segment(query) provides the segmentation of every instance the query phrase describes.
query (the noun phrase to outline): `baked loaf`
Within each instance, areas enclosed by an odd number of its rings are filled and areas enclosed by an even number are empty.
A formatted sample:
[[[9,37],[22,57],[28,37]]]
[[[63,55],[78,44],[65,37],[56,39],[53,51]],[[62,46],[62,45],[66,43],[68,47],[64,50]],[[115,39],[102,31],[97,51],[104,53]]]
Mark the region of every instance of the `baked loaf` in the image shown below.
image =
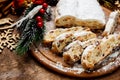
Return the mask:
[[[117,25],[118,20],[119,16],[119,12],[118,11],[115,11],[111,12],[108,20],[106,24],[105,29],[102,35],[105,36],[106,36],[113,33]]]
[[[83,46],[81,47],[85,49],[87,46],[92,45],[96,45],[96,46],[100,44],[101,40],[102,39],[95,38],[91,38],[93,39],[90,39],[86,41],[80,43],[81,46]]]
[[[47,44],[53,42],[56,37],[63,33],[68,32],[73,32],[74,33],[76,31],[82,31],[84,29],[80,26],[75,26],[77,27],[68,28],[62,29],[64,28],[58,28],[54,30],[51,30],[44,35],[44,37],[43,42]]]
[[[105,22],[105,15],[101,7],[97,1],[98,0],[90,0],[92,1],[86,0],[59,0],[59,1],[56,7],[55,14],[55,23],[57,27],[71,27],[71,25],[77,25],[84,26],[88,27],[92,29],[100,29],[104,28]]]
[[[59,53],[63,52],[64,47],[68,45],[70,43],[75,40],[84,41],[85,41],[89,39],[97,37],[95,36],[97,35],[93,33],[93,32],[85,30],[81,30],[83,31],[79,31],[71,32],[73,31],[67,32],[62,34],[57,37],[56,38],[53,42],[52,45],[52,51],[57,52],[55,53]]]
[[[83,51],[83,49],[80,43],[82,43],[78,40],[76,41],[74,41],[67,46],[65,47],[65,51],[63,53],[63,58],[66,63],[71,64],[75,63],[76,62],[81,59],[81,55]]]
[[[81,42],[88,40],[89,39],[96,38],[97,37],[95,33],[94,33],[90,31],[84,30],[80,32],[78,31],[73,34],[74,35],[74,39],[76,40],[83,41]]]
[[[66,32],[68,33],[64,33],[55,38],[54,42],[52,44],[52,51],[56,53],[62,53],[63,50],[65,46],[66,46],[70,43],[72,42],[73,38],[73,34],[70,32]]]
[[[75,11],[72,11],[76,9],[76,3],[77,5],[76,1],[78,0],[59,0],[58,4],[56,5],[55,14],[55,22],[56,26],[61,27],[61,26],[64,27],[70,27],[74,25],[76,24],[74,24],[76,15]]]
[[[120,34],[113,34],[115,35],[110,35],[107,37],[103,38],[100,44],[98,45],[89,45],[88,48],[87,46],[83,52],[81,59],[81,63],[84,68],[86,69],[90,69],[90,70],[94,69],[95,65],[96,64],[100,61],[102,60],[108,55],[112,52],[113,48],[120,45]]]
[[[93,38],[91,39],[90,39],[86,41],[82,42],[78,40],[72,42],[64,48],[63,54],[63,58],[66,63],[71,64],[75,63],[76,62],[81,59],[81,54],[82,56],[83,51],[87,46],[92,45],[99,45],[101,41],[101,39]]]

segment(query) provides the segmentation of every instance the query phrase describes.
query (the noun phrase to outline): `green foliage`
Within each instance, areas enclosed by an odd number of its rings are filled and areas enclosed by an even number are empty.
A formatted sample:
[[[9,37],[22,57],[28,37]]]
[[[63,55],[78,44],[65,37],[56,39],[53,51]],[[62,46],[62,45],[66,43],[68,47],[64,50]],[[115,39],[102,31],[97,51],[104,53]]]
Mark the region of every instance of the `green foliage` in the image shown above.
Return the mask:
[[[18,43],[18,47],[17,45],[16,50],[17,54],[22,55],[26,53],[29,49],[29,45],[30,46],[32,42],[42,41],[44,32],[44,27],[45,29],[44,25],[42,28],[38,28],[36,24],[36,20],[34,19],[31,19],[24,21],[26,22],[27,21],[27,24],[23,26],[22,24],[22,28],[19,30],[23,30],[21,34],[21,38],[19,42]]]
[[[23,21],[21,25],[20,26],[19,28],[18,26],[18,32],[19,30],[21,37],[20,35],[20,39],[16,48],[16,51],[18,55],[22,55],[26,53],[28,51],[31,44],[31,43],[35,42],[42,41],[44,33],[45,27],[44,25],[42,28],[37,27],[37,23],[35,19],[35,18],[38,14],[34,16],[33,19],[29,19],[29,18]],[[36,5],[31,5],[31,7],[27,8],[24,13],[24,16],[23,17],[27,15]],[[44,15],[41,16],[44,18]]]

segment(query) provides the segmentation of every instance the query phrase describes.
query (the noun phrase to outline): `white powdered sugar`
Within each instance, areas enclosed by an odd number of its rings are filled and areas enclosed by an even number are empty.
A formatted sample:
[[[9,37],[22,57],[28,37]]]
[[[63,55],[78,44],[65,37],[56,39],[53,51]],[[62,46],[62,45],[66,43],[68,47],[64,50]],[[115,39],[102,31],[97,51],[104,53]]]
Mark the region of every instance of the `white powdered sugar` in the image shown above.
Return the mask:
[[[87,56],[89,52],[90,51],[94,50],[96,46],[94,45],[89,45],[88,48],[87,46],[83,52],[82,56]]]
[[[72,35],[72,32],[67,32],[63,33],[58,36],[57,36],[55,40],[62,40],[67,38],[65,37]]]
[[[99,44],[101,41],[102,40],[97,38],[94,38],[90,39],[86,41],[80,43],[83,48],[85,48],[90,45],[99,45]]]
[[[75,41],[74,41],[65,47],[65,50],[67,50],[74,45],[77,44],[81,45],[81,41],[77,40]]]
[[[103,25],[105,25],[105,15],[102,9],[97,0],[90,0],[92,1],[86,0],[60,0],[57,5],[56,10],[56,19],[63,18],[67,18],[65,17],[71,16],[68,18],[75,18],[75,20],[70,24],[81,25],[78,23],[82,23],[78,21],[84,21],[84,25],[86,25],[85,22],[98,22]],[[97,26],[96,24],[94,25],[94,23],[89,23],[89,25]],[[62,22],[61,25],[63,25]]]
[[[91,33],[91,31],[87,31],[83,30],[84,31],[78,31],[74,33],[75,38],[76,37],[80,36],[84,36]]]
[[[109,57],[113,57],[113,58],[118,56],[120,52],[116,51],[118,52],[114,52],[116,53],[110,55]]]
[[[119,56],[116,60],[116,62],[111,62],[102,68],[104,71],[107,71],[111,69],[112,67],[113,69],[113,65],[115,67],[120,66],[120,58]]]

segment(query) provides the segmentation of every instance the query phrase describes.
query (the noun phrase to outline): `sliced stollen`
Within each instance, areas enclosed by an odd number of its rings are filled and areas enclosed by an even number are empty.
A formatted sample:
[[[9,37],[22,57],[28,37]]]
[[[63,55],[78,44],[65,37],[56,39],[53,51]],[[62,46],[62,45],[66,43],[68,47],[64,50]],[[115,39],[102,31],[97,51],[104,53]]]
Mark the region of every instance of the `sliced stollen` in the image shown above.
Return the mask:
[[[102,40],[97,38],[93,38],[91,39],[90,39],[86,41],[80,43],[81,46],[85,49],[87,46],[92,45],[97,45],[95,46],[99,45]]]
[[[63,52],[64,47],[68,45],[70,43],[75,40],[84,41],[85,41],[92,38],[96,38],[96,34],[93,33],[93,32],[85,30],[81,30],[83,31],[76,31],[74,32],[72,31],[64,33],[55,38],[55,39],[52,44],[52,51],[57,52],[55,53],[59,53]]]
[[[72,43],[73,37],[73,33],[71,32],[68,32],[64,33],[55,38],[54,42],[52,44],[52,51],[56,53],[62,53],[63,50],[65,46],[69,44],[71,41]]]
[[[88,27],[92,29],[103,29],[105,24],[105,15],[101,7],[97,1],[98,0],[90,0],[92,1],[86,0],[59,0],[58,4],[57,4],[55,12],[56,14],[55,18],[55,22],[56,26],[61,27],[59,26],[66,27],[70,27],[72,25],[77,25],[84,26]]]
[[[63,53],[63,58],[66,63],[71,64],[75,63],[76,62],[81,59],[81,55],[83,51],[83,49],[80,43],[82,43],[78,40],[76,41],[74,41],[67,46],[66,46],[64,50],[65,50]]]
[[[106,36],[113,33],[117,25],[118,20],[119,16],[119,12],[118,11],[115,11],[111,12],[108,20],[106,24],[105,29],[102,35],[105,36]]]
[[[60,29],[51,30],[46,33],[45,33],[44,37],[43,42],[47,44],[53,42],[56,37],[61,34],[65,32],[66,32],[66,30],[62,28],[58,28]]]
[[[97,38],[93,38],[91,39],[90,39],[86,41],[82,42],[78,40],[72,42],[64,48],[63,54],[63,58],[66,63],[71,64],[75,63],[76,62],[81,59],[81,56],[83,52],[84,48],[85,48],[90,45],[99,45],[101,41],[102,40]]]
[[[56,37],[63,33],[68,32],[73,32],[74,33],[76,31],[82,31],[84,29],[80,26],[76,26],[78,27],[67,28],[63,29],[64,28],[59,28],[52,30],[48,31],[50,32],[45,33],[44,37],[43,42],[48,44],[49,43],[53,42]]]
[[[96,38],[97,37],[95,33],[94,33],[90,31],[84,30],[80,32],[78,31],[73,34],[74,35],[74,39],[77,40],[81,41],[85,41],[89,39]]]
[[[111,53],[113,49],[114,48],[120,45],[120,34],[112,34],[114,35],[110,35],[107,37],[103,38],[100,44],[98,45],[89,45],[88,48],[87,46],[83,52],[82,56],[81,57],[81,62],[82,66],[86,69],[90,69],[90,70],[94,69],[95,65],[96,64],[102,60],[108,55],[111,54]]]

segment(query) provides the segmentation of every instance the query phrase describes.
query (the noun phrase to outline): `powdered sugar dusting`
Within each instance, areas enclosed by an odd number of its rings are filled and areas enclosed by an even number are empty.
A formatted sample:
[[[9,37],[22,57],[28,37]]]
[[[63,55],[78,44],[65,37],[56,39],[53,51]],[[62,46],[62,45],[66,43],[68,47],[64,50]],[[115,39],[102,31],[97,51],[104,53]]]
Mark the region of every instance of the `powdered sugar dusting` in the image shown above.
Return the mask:
[[[72,32],[68,32],[61,34],[57,37],[56,36],[56,40],[59,40],[66,39],[66,37],[72,35]]]
[[[82,36],[92,33],[89,31],[82,31],[80,32],[78,31],[74,33],[74,35],[75,37]]]
[[[65,50],[67,50],[74,45],[77,44],[81,45],[82,42],[78,40],[74,41],[65,47]]]
[[[89,52],[90,51],[94,50],[95,46],[96,45],[89,45],[88,48],[87,46],[83,52],[82,56],[86,56]]]
[[[102,68],[105,72],[106,71],[109,69],[109,71],[112,67],[113,65],[115,67],[119,65],[120,67],[120,57],[118,57],[116,62],[112,62]]]
[[[109,57],[117,57],[119,54],[119,52],[115,52],[115,53],[110,55]]]

